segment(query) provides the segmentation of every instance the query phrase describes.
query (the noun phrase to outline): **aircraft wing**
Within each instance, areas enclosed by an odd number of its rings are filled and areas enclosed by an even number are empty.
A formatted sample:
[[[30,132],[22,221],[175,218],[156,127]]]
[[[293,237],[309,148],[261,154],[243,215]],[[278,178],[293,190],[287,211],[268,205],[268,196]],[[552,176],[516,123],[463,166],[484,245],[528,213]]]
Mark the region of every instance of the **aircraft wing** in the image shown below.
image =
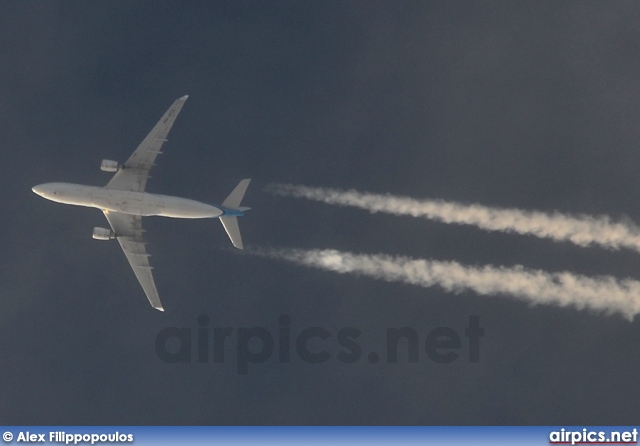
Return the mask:
[[[118,171],[105,187],[109,189],[113,189],[140,192],[144,191],[149,173],[162,146],[167,140],[166,138],[175,120],[182,108],[188,96],[184,96],[176,100],[124,164],[122,169]]]
[[[155,285],[152,273],[152,268],[149,263],[149,254],[147,254],[142,235],[143,231],[142,226],[142,220],[141,216],[120,213],[109,211],[103,211],[115,234],[117,239],[125,254],[152,307],[160,311],[164,311]]]

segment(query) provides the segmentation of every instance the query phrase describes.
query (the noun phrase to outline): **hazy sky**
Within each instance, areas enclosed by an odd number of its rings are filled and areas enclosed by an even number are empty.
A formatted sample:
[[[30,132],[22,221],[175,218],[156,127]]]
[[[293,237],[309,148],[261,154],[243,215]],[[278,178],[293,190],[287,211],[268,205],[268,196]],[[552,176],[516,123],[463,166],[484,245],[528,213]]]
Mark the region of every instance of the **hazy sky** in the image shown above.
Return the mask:
[[[176,98],[189,94],[146,190],[220,203],[242,177],[254,179],[243,203],[253,208],[240,223],[245,246],[259,248],[327,249],[458,262],[465,265],[523,266],[546,271],[640,279],[640,255],[632,251],[614,251],[385,214],[271,195],[263,189],[271,183],[289,183],[529,210],[608,216],[617,221],[640,222],[640,4],[634,1],[463,2],[315,1],[310,2],[4,1],[0,3],[0,120],[2,129],[0,319],[0,424],[628,424],[637,422],[640,325],[622,317],[551,306],[533,306],[510,297],[451,292],[314,269],[234,251],[219,221],[148,218],[144,223],[158,288],[166,313],[152,310],[117,243],[93,241],[92,228],[108,225],[99,210],[60,205],[37,197],[30,188],[51,180],[104,186],[111,176],[98,170],[102,158],[124,161]],[[192,334],[191,363],[167,363],[156,353],[156,344],[171,326]],[[273,355],[239,375],[238,345],[252,333],[273,337]],[[387,363],[387,329],[406,327],[419,335],[418,362],[409,362],[405,340],[398,344],[398,363]],[[433,331],[461,345],[456,360],[443,364],[428,353]],[[479,362],[469,362],[469,316],[477,316],[484,335],[479,338]],[[305,351],[330,355],[325,362],[312,364],[296,351],[300,334],[313,335]],[[230,329],[223,362],[215,362],[213,350],[222,328]],[[199,329],[209,338],[208,359],[198,363]],[[363,354],[353,363],[343,361],[358,355],[339,340],[349,334]],[[264,347],[258,338],[246,344],[254,355]],[[174,336],[163,347],[175,353],[180,345]],[[290,339],[288,363],[280,355],[286,338]]]

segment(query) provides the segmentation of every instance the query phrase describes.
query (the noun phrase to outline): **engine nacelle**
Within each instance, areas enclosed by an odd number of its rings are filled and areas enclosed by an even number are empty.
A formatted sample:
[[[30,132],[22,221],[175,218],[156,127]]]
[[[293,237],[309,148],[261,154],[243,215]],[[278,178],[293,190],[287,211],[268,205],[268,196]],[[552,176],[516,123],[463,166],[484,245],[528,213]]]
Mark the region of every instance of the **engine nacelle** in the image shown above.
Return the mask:
[[[122,165],[121,165],[116,161],[111,160],[103,159],[100,167],[102,171],[109,172],[116,172],[122,168]]]
[[[92,234],[93,239],[100,240],[110,240],[115,238],[115,234],[112,230],[100,227],[95,227],[93,230],[93,236]]]

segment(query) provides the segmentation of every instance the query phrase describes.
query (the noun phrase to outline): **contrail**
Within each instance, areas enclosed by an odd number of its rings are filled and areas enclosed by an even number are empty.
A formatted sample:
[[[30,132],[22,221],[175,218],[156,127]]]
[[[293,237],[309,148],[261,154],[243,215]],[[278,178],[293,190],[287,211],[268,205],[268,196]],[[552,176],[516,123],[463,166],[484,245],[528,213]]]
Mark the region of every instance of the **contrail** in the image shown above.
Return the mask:
[[[573,274],[568,272],[550,273],[518,266],[511,268],[493,266],[471,267],[452,261],[439,261],[382,255],[369,255],[329,250],[311,250],[264,248],[252,248],[248,252],[260,256],[288,261],[298,264],[343,273],[359,274],[391,282],[401,282],[424,287],[438,286],[449,292],[457,293],[470,290],[482,295],[506,295],[535,304],[557,305],[563,307],[570,306],[580,309],[587,308],[608,314],[619,313],[630,321],[640,312],[640,282],[631,279],[618,280],[610,276],[592,278]]]
[[[598,245],[611,249],[627,248],[640,252],[640,229],[632,223],[612,222],[608,216],[593,217],[585,215],[570,216],[559,213],[549,213],[511,209],[492,208],[476,204],[468,205],[437,200],[419,200],[406,197],[365,193],[352,190],[346,191],[286,184],[272,184],[266,190],[276,195],[303,198],[330,204],[355,207],[375,212],[383,212],[398,215],[407,215],[426,218],[446,223],[473,225],[485,230],[509,232],[524,234],[561,241],[569,241],[580,246]]]

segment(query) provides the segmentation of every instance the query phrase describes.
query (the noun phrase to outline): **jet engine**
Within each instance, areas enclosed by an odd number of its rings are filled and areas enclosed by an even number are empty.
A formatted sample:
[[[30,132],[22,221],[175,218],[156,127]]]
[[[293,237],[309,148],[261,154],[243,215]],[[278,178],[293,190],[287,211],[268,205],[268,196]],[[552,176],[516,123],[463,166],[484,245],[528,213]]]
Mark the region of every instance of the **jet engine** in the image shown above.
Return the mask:
[[[116,172],[122,168],[122,164],[121,166],[117,161],[103,159],[100,167],[102,171],[109,172]]]
[[[93,236],[92,234],[93,239],[100,240],[110,240],[115,238],[115,234],[112,230],[100,227],[95,227],[93,230]]]

